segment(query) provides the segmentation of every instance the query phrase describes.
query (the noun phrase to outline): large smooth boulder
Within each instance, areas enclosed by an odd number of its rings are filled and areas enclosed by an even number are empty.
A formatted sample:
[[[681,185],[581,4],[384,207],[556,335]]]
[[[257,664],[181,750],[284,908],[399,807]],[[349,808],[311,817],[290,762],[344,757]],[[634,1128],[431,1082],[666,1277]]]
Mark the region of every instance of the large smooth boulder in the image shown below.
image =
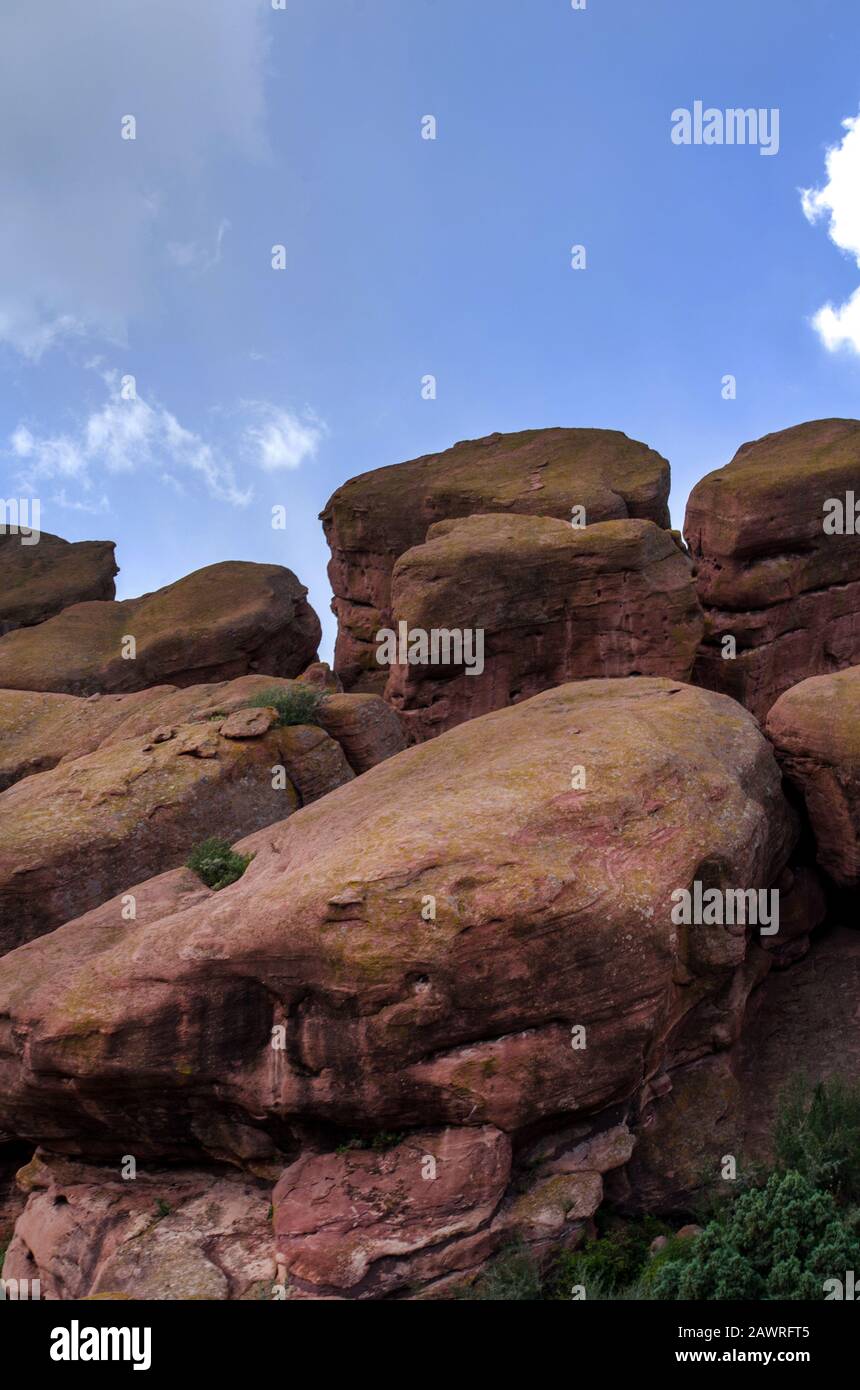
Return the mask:
[[[339,743],[356,774],[406,747],[399,716],[377,696],[335,692],[330,695],[304,672],[298,682],[270,676],[248,675],[229,681],[184,687],[156,686],[139,692],[81,697],[52,693],[0,689],[0,792],[23,778],[96,751],[102,745],[144,735],[161,726],[190,722],[217,721],[271,690],[287,693],[308,683],[319,689],[321,700],[315,719]]]
[[[860,421],[843,419],[812,421],[741,446],[731,463],[701,479],[689,496],[684,532],[696,564],[698,592],[708,620],[706,633],[693,678],[707,687],[733,695],[763,719],[771,705],[786,689],[810,676],[831,672],[860,662],[860,524],[851,505],[841,533],[825,530],[836,512],[828,504],[860,496]],[[725,657],[726,638],[734,638],[737,655]]]
[[[290,570],[276,565],[228,562],[208,566],[158,591],[127,601],[78,603],[35,627],[19,629],[0,638],[0,688],[88,695],[95,693],[134,691],[160,684],[184,686],[260,672],[288,677],[298,676],[315,657],[321,631],[318,618],[306,600],[307,590]]]
[[[860,664],[838,673],[811,678],[791,688],[771,707],[765,727],[785,773],[801,792],[816,841],[818,862],[837,884],[851,888],[860,885]]]
[[[0,795],[0,951],[7,951],[92,908],[148,876],[181,865],[194,845],[214,836],[232,840],[276,821],[354,776],[339,745],[321,729],[308,726],[277,727],[272,710],[252,712],[267,717],[251,733],[221,734],[227,720],[165,726],[150,734],[103,745],[94,752],[17,783]]]
[[[346,688],[381,691],[385,680],[375,661],[375,633],[390,624],[390,583],[394,562],[407,550],[423,542],[433,522],[480,513],[518,513],[570,520],[574,507],[584,507],[588,523],[637,516],[668,528],[669,464],[660,454],[616,430],[552,428],[501,434],[461,442],[445,451],[362,474],[337,489],[320,515],[331,552],[329,572],[338,624],[335,666]]]
[[[19,628],[41,623],[67,607],[88,601],[113,600],[115,593],[114,576],[119,572],[114,557],[115,543],[106,541],[69,542],[45,532],[31,533],[39,538],[31,544],[31,536],[0,530],[0,635]]]
[[[276,1273],[270,1213],[271,1185],[246,1173],[191,1169],[131,1168],[129,1159],[111,1170],[39,1153],[18,1173],[18,1184],[27,1199],[3,1262],[3,1279],[39,1280],[41,1299],[224,1300],[271,1299]]]
[[[420,651],[391,667],[384,697],[399,711],[413,740],[425,739],[470,719],[574,679],[646,675],[688,680],[705,625],[687,557],[669,532],[646,520],[618,520],[577,528],[553,517],[477,515],[431,526],[426,542],[403,553],[394,567],[391,593],[392,631],[423,634],[480,634],[480,663],[475,667],[474,636],[468,651],[474,669],[452,659],[460,653]]]
[[[768,888],[784,870],[797,833],[772,752],[751,715],[723,696],[664,679],[575,682],[460,726],[432,741],[410,748],[237,846],[255,857],[240,881],[191,906],[167,900],[127,923],[117,899],[0,959],[0,1131],[72,1153],[270,1158],[296,1148],[309,1125],[332,1134],[487,1124],[512,1134],[568,1114],[573,1120],[636,1097],[652,1075],[733,1044],[747,993],[771,964],[753,929],[673,922],[679,888]]]

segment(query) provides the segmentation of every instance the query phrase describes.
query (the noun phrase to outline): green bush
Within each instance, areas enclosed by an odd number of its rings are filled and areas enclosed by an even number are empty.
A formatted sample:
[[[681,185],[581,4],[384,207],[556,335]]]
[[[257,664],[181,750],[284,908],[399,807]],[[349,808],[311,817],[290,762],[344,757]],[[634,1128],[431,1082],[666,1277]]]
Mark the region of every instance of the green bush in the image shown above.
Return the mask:
[[[545,1297],[540,1267],[530,1255],[517,1246],[512,1246],[498,1256],[471,1286],[465,1286],[458,1291],[459,1299],[479,1301],[542,1301]]]
[[[186,862],[186,866],[194,871],[209,888],[218,891],[241,878],[253,856],[247,856],[234,852],[228,841],[213,836],[194,848]]]
[[[647,1217],[640,1221],[627,1221],[613,1225],[597,1238],[588,1240],[576,1250],[561,1252],[550,1268],[546,1279],[547,1297],[569,1299],[571,1287],[580,1284],[584,1286],[587,1298],[612,1297],[635,1285],[650,1267],[649,1246],[658,1235],[671,1235],[671,1228],[655,1218]]]
[[[248,708],[272,707],[278,712],[280,726],[289,726],[307,724],[315,724],[318,720],[319,709],[325,695],[313,687],[297,683],[291,687],[266,689],[248,701]]]
[[[778,1170],[800,1172],[815,1186],[830,1191],[843,1201],[860,1201],[860,1085],[838,1078],[812,1086],[802,1078],[795,1078],[783,1093],[774,1130],[774,1151]]]
[[[763,1188],[743,1193],[723,1215],[710,1223],[701,1236],[690,1241],[691,1250],[682,1257],[662,1261],[649,1286],[657,1299],[733,1300],[822,1300],[824,1280],[842,1275],[860,1264],[860,1238],[850,1220],[838,1208],[831,1194],[816,1188],[800,1172],[774,1173]]]

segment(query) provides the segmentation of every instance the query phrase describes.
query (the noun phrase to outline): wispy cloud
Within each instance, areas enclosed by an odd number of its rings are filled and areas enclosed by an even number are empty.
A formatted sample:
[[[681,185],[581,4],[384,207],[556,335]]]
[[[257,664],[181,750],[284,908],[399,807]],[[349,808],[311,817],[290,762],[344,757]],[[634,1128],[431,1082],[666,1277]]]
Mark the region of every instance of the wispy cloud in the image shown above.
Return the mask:
[[[182,424],[176,415],[157,401],[134,394],[128,399],[117,372],[103,371],[102,376],[108,391],[106,402],[83,418],[75,430],[56,433],[40,432],[24,420],[10,434],[5,452],[17,471],[16,483],[23,493],[38,491],[46,481],[60,480],[76,486],[80,495],[74,500],[63,489],[61,505],[86,510],[103,509],[102,501],[94,505],[90,495],[98,479],[143,471],[179,493],[187,490],[182,478],[197,477],[212,497],[240,508],[248,505],[253,495],[253,477],[239,481],[232,460],[241,459],[248,472],[294,470],[314,456],[327,428],[311,411],[302,418],[281,407],[262,401],[245,402],[231,415],[229,428],[213,440]]]
[[[322,440],[327,432],[324,423],[308,410],[302,418],[287,410],[262,402],[243,402],[243,408],[255,415],[255,420],[243,429],[243,453],[266,472],[298,469],[305,461],[314,457]]]
[[[826,156],[826,181],[821,188],[801,190],[802,209],[811,224],[827,219],[829,238],[839,249],[853,257],[860,267],[860,116],[846,118],[842,124],[846,133],[839,144],[828,149]],[[814,316],[812,322],[824,345],[832,351],[844,345],[860,354],[860,286],[847,300],[839,306],[829,302],[820,308]]]

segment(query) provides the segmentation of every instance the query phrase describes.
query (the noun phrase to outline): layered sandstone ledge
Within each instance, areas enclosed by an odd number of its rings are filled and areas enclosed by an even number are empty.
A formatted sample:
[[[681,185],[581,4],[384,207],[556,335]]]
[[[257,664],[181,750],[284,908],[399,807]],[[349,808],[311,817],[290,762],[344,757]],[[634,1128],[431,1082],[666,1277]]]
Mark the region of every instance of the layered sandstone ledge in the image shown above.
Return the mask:
[[[331,552],[329,572],[338,624],[335,666],[346,688],[380,691],[386,681],[375,660],[375,633],[391,623],[390,592],[392,570],[399,555],[424,541],[433,522],[480,513],[521,514],[571,520],[575,508],[582,508],[587,523],[632,517],[647,518],[660,527],[668,527],[669,464],[657,452],[617,431],[590,429],[540,429],[461,442],[444,452],[368,472],[349,481],[335,492],[320,515]]]

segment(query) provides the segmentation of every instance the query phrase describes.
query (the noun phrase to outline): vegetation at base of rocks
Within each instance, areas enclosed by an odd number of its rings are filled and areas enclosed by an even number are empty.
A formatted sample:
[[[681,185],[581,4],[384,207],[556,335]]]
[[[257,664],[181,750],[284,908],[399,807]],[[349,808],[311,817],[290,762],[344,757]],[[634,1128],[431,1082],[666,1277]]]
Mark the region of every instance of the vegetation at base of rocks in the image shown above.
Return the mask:
[[[155,1214],[160,1219],[170,1215],[172,1210],[171,1206],[163,1199],[160,1198],[156,1200],[155,1207]]]
[[[812,1086],[802,1076],[789,1083],[782,1095],[774,1133],[774,1147],[777,1170],[799,1172],[815,1186],[831,1192],[841,1201],[860,1202],[860,1086],[837,1077],[830,1081]]]
[[[764,1188],[742,1194],[720,1220],[712,1222],[694,1242],[688,1257],[665,1261],[651,1284],[652,1296],[659,1299],[739,1300],[822,1300],[825,1281],[860,1265],[860,1237],[854,1217],[839,1210],[832,1194],[815,1187],[800,1172],[773,1173]]]
[[[337,1146],[335,1152],[339,1155],[354,1151],[362,1151],[385,1152],[397,1146],[407,1137],[405,1133],[397,1133],[385,1131],[381,1131],[370,1137],[354,1135]]]
[[[598,1212],[598,1234],[577,1248],[560,1250],[540,1262],[522,1245],[508,1246],[471,1284],[457,1289],[457,1299],[508,1301],[568,1301],[584,1294],[586,1300],[823,1300],[826,1280],[842,1278],[860,1262],[860,1085],[838,1077],[812,1086],[801,1078],[793,1081],[782,1095],[773,1133],[774,1160],[771,1169],[752,1169],[749,1180],[734,1186],[732,1196],[713,1203],[702,1234],[681,1238],[655,1218],[627,1222]],[[656,1236],[667,1237],[661,1249],[651,1251]]]
[[[253,856],[236,853],[227,841],[216,837],[211,837],[194,847],[185,865],[195,872],[208,888],[217,891],[233,883],[242,877]]]
[[[310,686],[296,685],[290,688],[273,688],[264,690],[247,702],[247,708],[273,708],[278,712],[278,726],[288,726],[317,723],[319,711],[324,698],[322,693]]]

